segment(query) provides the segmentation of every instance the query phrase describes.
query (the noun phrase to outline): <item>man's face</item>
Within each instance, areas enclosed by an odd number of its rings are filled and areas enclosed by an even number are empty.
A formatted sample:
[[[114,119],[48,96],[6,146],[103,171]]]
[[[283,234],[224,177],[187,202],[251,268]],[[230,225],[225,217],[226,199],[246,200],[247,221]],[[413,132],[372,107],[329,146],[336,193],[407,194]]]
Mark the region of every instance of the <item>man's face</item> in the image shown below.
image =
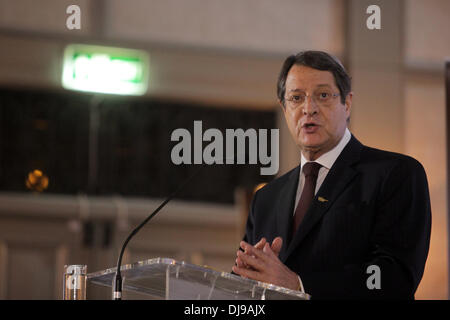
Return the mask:
[[[347,120],[350,115],[352,97],[352,93],[348,94],[345,100],[345,104],[341,104],[341,98],[332,73],[329,71],[323,71],[300,65],[293,65],[290,70],[286,79],[285,102],[285,107],[282,106],[288,127],[292,136],[304,155],[309,160],[314,160],[337,145],[344,133],[347,125]],[[304,103],[299,103],[304,97]]]

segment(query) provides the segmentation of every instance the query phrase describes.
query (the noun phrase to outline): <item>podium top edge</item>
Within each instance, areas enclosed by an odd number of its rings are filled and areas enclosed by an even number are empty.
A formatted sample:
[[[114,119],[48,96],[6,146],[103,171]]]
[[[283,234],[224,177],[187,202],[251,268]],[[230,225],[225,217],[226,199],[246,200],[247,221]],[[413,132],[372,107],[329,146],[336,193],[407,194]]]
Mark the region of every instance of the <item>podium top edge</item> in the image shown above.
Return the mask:
[[[160,265],[179,267],[184,267],[192,269],[199,272],[203,272],[214,276],[247,283],[250,286],[257,286],[265,289],[282,292],[288,294],[304,298],[310,300],[310,295],[304,292],[294,290],[272,284],[241,277],[227,272],[215,270],[208,266],[201,266],[182,261],[178,261],[171,258],[165,258],[159,257],[140,261],[134,263],[122,265],[120,268],[121,272],[131,270],[148,266],[149,267],[156,265],[162,266]],[[108,275],[115,275],[117,268],[115,267],[87,274],[87,279],[89,280]]]

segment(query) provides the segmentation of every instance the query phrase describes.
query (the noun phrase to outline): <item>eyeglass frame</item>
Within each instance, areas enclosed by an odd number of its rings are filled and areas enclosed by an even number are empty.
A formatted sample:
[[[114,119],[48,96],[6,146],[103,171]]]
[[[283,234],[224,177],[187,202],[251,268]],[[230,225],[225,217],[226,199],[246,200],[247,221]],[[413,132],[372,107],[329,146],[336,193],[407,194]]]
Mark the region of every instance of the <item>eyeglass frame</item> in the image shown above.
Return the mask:
[[[297,104],[296,106],[292,98],[296,95],[292,95],[291,97],[285,97],[286,104],[288,102],[291,102],[288,104],[292,105],[289,107],[293,110],[297,109],[298,107],[303,105],[307,100],[306,98],[309,97],[311,97],[311,95],[305,93],[303,96],[305,98],[303,102]],[[313,94],[312,99],[316,105],[321,106],[326,106],[328,102],[331,102],[331,100],[341,95],[339,94],[341,93],[331,93],[330,100],[325,102],[325,105],[323,101],[321,102],[317,102]],[[318,94],[325,93],[323,92],[319,92]],[[327,93],[329,92],[324,92]]]

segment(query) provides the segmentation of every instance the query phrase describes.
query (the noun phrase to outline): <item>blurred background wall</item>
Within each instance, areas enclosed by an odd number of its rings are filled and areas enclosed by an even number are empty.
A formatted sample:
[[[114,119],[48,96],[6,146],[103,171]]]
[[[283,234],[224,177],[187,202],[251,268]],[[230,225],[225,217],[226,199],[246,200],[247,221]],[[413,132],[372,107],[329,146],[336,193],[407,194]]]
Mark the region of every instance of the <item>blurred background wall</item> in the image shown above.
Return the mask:
[[[350,129],[360,141],[371,146],[412,155],[422,163],[428,175],[433,213],[431,246],[424,276],[416,294],[416,299],[449,299],[446,156],[446,127],[444,63],[449,56],[450,4],[447,0],[420,1],[294,0],[188,0],[91,0],[77,1],[55,0],[0,0],[0,186],[0,299],[60,299],[62,291],[62,269],[65,264],[87,264],[89,273],[114,266],[120,245],[130,228],[138,223],[190,172],[188,168],[175,168],[167,165],[170,132],[180,126],[191,126],[193,120],[208,119],[209,127],[240,128],[280,128],[280,175],[297,165],[299,154],[284,124],[284,118],[276,103],[276,79],[282,63],[287,55],[308,49],[325,50],[339,57],[352,75],[354,98]],[[243,233],[248,204],[253,188],[268,179],[258,175],[258,168],[239,167],[209,171],[174,201],[130,243],[124,263],[157,257],[170,257],[229,271],[234,263],[235,252]],[[71,43],[97,44],[146,50],[150,57],[149,89],[143,97],[103,97],[99,109],[98,171],[93,186],[88,184],[90,105],[93,95],[70,92],[61,87],[61,78],[64,47]],[[48,188],[40,192],[26,188],[27,175],[35,169],[41,170],[49,179]],[[66,9],[73,3],[81,8],[81,30],[68,30]],[[381,7],[381,30],[369,30],[366,25],[368,5]],[[93,287],[88,294],[92,298],[109,298],[109,292]]]

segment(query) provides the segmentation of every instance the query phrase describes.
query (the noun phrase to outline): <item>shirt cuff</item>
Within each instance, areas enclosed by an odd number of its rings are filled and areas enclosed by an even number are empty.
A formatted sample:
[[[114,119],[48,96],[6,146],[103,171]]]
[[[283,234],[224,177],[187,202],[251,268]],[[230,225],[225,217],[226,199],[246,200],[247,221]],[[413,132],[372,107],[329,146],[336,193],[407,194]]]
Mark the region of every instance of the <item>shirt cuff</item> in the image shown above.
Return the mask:
[[[302,281],[299,275],[297,275],[299,282],[299,286],[297,290],[298,291],[303,292],[301,293],[305,293],[305,292]]]

